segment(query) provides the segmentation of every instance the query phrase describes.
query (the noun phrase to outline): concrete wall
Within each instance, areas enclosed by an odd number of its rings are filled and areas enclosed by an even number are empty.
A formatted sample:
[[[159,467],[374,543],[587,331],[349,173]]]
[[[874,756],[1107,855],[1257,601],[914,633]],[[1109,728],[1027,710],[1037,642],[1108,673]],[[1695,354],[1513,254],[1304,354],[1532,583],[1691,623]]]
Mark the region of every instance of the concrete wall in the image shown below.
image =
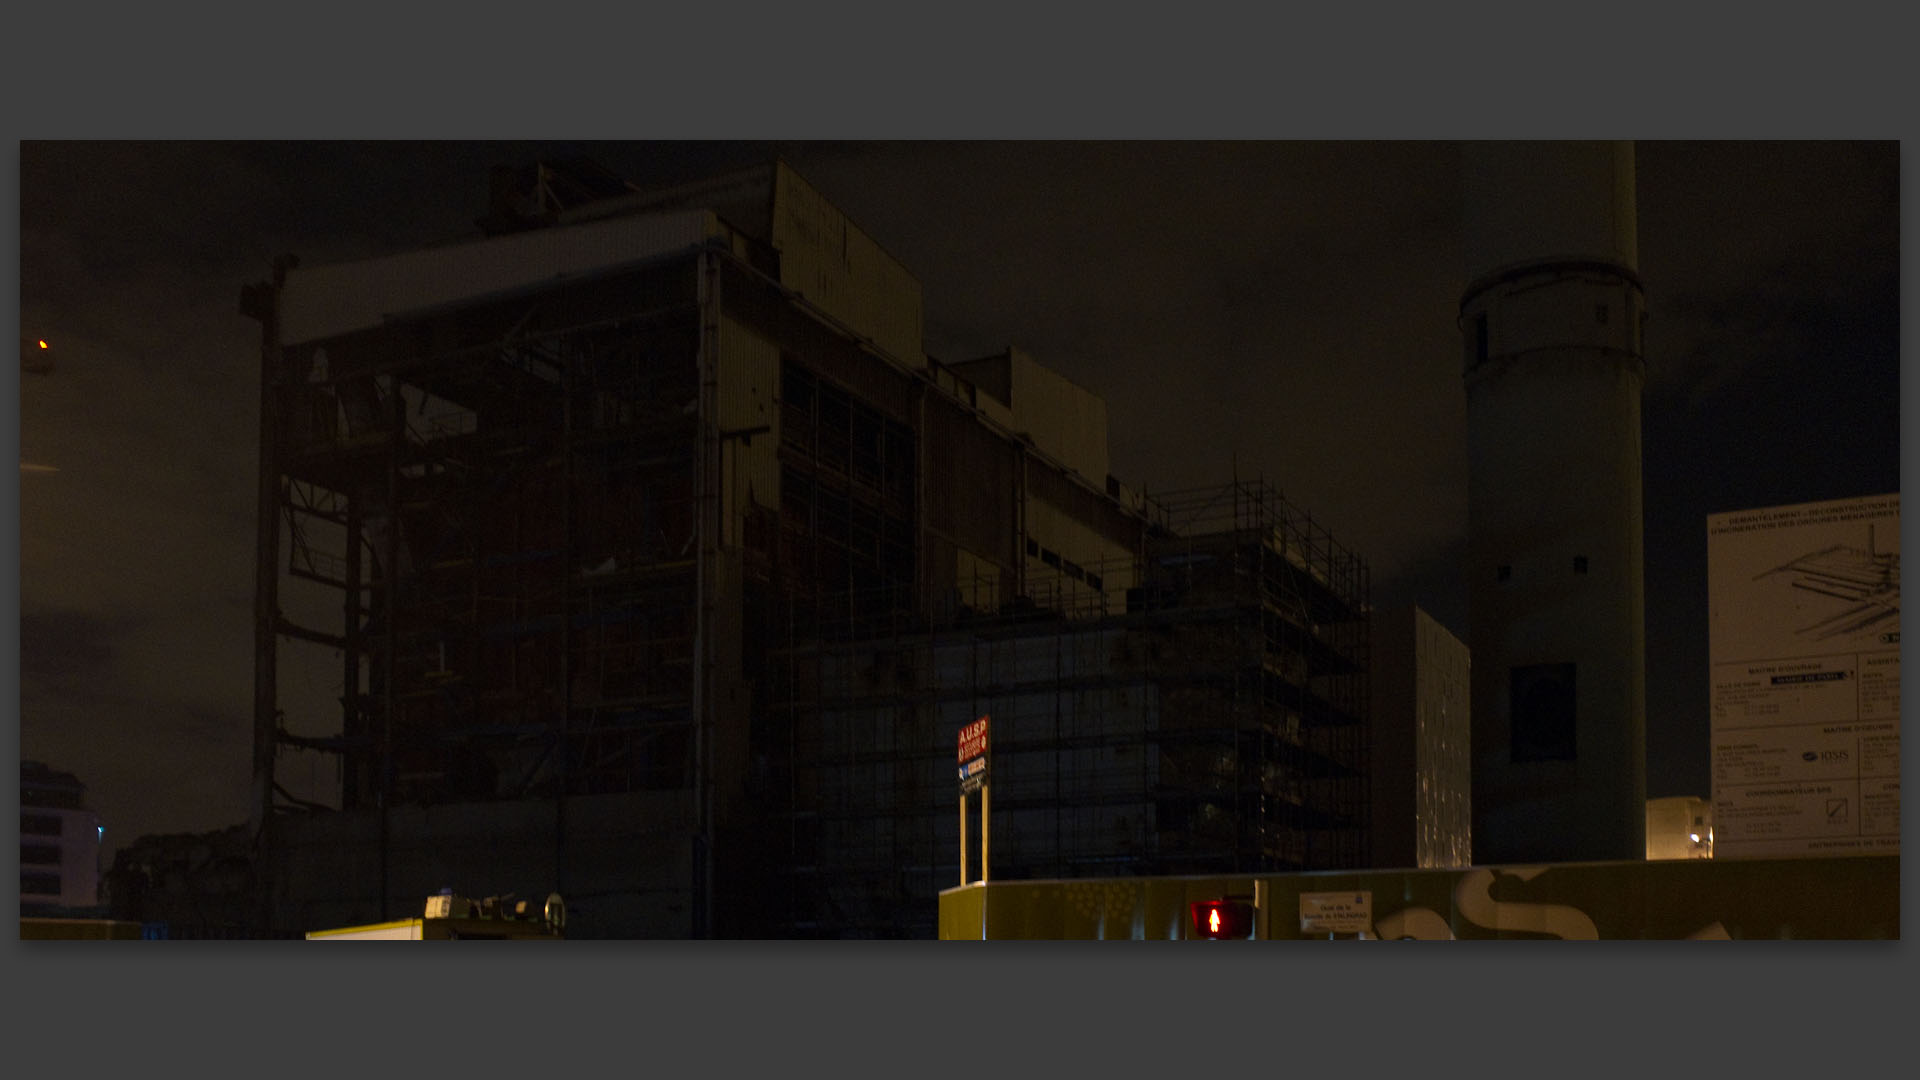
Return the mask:
[[[1609,357],[1563,353],[1475,384],[1469,390],[1470,516],[1469,596],[1472,622],[1475,837],[1477,861],[1637,857],[1644,849],[1644,655],[1639,373]],[[1553,760],[1515,760],[1513,717],[1514,671],[1558,664],[1573,664],[1575,734],[1570,756]]]

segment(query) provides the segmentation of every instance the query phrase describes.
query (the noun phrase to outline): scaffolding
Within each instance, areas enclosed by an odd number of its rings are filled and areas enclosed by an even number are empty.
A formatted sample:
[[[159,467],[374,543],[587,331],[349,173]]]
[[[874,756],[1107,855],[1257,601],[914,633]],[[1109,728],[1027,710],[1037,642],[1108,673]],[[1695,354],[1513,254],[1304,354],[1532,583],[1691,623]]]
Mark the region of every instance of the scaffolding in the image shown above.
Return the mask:
[[[703,217],[697,243],[671,218],[650,226],[654,255],[469,297],[282,346],[276,320],[286,266],[242,300],[264,323],[256,655],[256,804],[262,819],[335,810],[378,815],[380,919],[388,918],[390,827],[396,808],[550,803],[552,814],[470,811],[463,855],[481,863],[509,830],[569,898],[569,799],[634,795],[593,820],[657,815],[645,838],[602,828],[578,874],[689,917],[692,936],[934,936],[938,891],[959,882],[951,739],[963,723],[993,716],[995,878],[1352,868],[1366,864],[1367,566],[1264,483],[1238,483],[1137,502],[1110,477],[1080,478],[941,364],[897,358],[784,283],[782,259],[805,257]],[[338,724],[282,714],[277,671],[288,641],[336,652]],[[279,756],[325,754],[340,765],[337,806],[296,797],[275,779]],[[860,287],[915,316],[919,292],[876,279]],[[745,189],[770,214],[779,185],[771,171]]]
[[[917,613],[890,607],[874,596],[847,596],[829,606],[841,615],[810,627],[794,619],[778,661],[788,765],[788,933],[797,936],[929,936],[940,890],[960,883],[952,734],[980,714],[993,717],[993,878],[1004,879],[1354,868],[1367,861],[1367,566],[1265,484],[1237,484],[1158,497],[1139,554],[1124,563],[1028,572],[1022,596],[998,611],[951,603]],[[1140,581],[1118,609],[1101,590],[1070,586],[1068,579]]]
[[[276,479],[259,549],[273,610],[270,643],[291,639],[336,650],[341,662],[337,734],[293,734],[275,700],[271,755],[323,753],[339,761],[338,810],[381,810],[382,901],[385,905],[386,811],[396,805],[551,799],[562,809],[567,796],[688,789],[696,776],[697,656],[705,461],[712,429],[700,400],[707,318],[694,259],[397,318],[378,330],[284,349],[269,348],[263,473]],[[292,797],[275,782],[275,813],[337,808]],[[313,613],[331,610],[339,622],[329,629]],[[256,662],[271,673],[276,649]]]

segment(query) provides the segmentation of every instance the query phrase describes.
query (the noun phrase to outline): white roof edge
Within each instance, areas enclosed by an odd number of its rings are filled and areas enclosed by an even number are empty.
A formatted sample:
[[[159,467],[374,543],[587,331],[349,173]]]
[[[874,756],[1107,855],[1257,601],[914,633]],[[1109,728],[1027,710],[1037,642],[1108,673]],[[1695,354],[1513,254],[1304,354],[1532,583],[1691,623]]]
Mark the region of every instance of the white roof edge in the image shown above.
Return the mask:
[[[280,342],[296,345],[381,326],[388,316],[446,305],[582,275],[697,246],[719,230],[712,212],[701,209],[659,214],[629,216],[540,229],[335,264],[289,270],[280,295]]]

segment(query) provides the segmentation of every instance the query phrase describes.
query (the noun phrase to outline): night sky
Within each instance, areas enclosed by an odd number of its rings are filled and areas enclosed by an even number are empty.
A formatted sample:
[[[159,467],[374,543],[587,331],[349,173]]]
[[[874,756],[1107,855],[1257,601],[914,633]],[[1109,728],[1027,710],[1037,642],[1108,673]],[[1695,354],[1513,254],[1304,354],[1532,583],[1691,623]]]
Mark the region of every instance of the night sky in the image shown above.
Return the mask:
[[[1465,638],[1466,407],[1455,309],[1465,280],[1455,146],[1442,143],[166,143],[22,143],[20,165],[21,333],[52,343],[53,373],[21,376],[21,461],[58,469],[20,475],[21,755],[79,775],[116,848],[145,833],[206,830],[245,821],[248,778],[259,325],[237,314],[237,293],[287,251],[311,265],[477,236],[491,166],[583,152],[642,185],[686,180],[780,154],[922,281],[928,353],[955,362],[1016,345],[1107,400],[1113,473],[1150,493],[1262,476],[1371,561],[1376,605],[1417,601]],[[1884,143],[1639,143],[1639,262],[1649,309],[1644,419],[1648,795],[1708,794],[1704,517],[1723,510],[1898,491],[1898,144]],[[325,703],[330,688],[319,675],[281,690]],[[296,793],[331,777],[289,760]]]

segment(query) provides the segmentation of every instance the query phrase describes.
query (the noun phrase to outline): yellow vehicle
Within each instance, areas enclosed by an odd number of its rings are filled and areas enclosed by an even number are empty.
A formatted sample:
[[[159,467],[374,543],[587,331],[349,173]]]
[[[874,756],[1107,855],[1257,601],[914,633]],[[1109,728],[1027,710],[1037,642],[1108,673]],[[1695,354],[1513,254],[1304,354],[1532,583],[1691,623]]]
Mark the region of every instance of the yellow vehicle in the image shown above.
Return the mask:
[[[142,936],[142,926],[139,922],[94,918],[38,917],[22,916],[20,922],[20,940],[139,940]]]

